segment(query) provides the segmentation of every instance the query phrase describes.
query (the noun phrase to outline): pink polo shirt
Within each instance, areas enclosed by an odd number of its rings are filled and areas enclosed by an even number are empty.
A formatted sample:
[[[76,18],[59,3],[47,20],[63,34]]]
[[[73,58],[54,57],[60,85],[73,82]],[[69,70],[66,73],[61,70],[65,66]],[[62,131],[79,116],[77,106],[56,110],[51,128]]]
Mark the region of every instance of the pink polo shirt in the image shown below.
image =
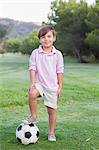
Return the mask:
[[[63,57],[60,51],[58,50],[53,46],[53,48],[51,52],[49,53],[46,52],[42,49],[41,44],[37,49],[33,50],[33,51],[30,57],[29,62],[29,70],[31,70],[31,69],[36,71],[36,74],[35,81],[38,82],[45,88],[52,91],[57,91],[58,88],[57,73],[63,73],[64,71]]]

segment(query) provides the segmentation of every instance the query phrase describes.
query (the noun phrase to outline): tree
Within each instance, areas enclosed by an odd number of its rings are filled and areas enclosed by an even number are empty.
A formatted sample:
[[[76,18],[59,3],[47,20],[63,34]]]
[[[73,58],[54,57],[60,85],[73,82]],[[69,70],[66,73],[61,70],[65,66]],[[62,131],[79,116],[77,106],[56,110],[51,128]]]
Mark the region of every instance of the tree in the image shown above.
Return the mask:
[[[8,31],[7,28],[7,26],[0,24],[0,54],[4,54],[5,52],[4,48],[3,50],[4,43],[4,39]]]
[[[4,25],[0,24],[0,41],[3,37],[4,38],[7,33],[7,27]]]
[[[88,7],[87,3],[82,0],[78,3],[77,4],[76,0],[69,0],[69,2],[67,2],[60,0],[58,1],[56,0],[51,3],[51,12],[48,17],[49,19],[49,23],[52,23],[54,26],[56,30],[60,36],[59,38],[60,40],[63,39],[63,41],[61,43],[61,47],[64,53],[67,53],[67,47],[71,47],[66,44],[70,45],[70,43],[73,50],[72,53],[75,53],[78,58],[79,58],[80,62],[84,62],[82,58],[82,54],[84,42],[85,34],[88,30],[87,26],[86,25],[85,20],[87,16],[88,11]],[[64,39],[64,35],[66,36],[70,35],[69,36],[70,41],[68,41],[68,44]],[[66,37],[65,39],[67,39]],[[63,46],[64,44],[64,48]]]
[[[22,45],[20,49],[20,51],[24,54],[30,54],[33,50],[33,49],[37,48],[39,44],[39,40],[37,35],[38,31],[36,30],[34,30],[23,40]]]
[[[96,29],[91,32],[87,33],[87,36],[85,40],[86,43],[92,51],[96,59],[99,59],[99,29]]]
[[[5,48],[7,52],[13,52],[13,53],[21,51],[20,50],[21,44],[22,44],[20,39],[18,38],[10,38],[5,41],[5,44],[4,48]]]
[[[96,5],[99,5],[99,0],[96,0]]]
[[[91,50],[94,55],[96,59],[99,59],[99,5],[98,0],[95,6],[91,6],[89,9],[87,17],[85,21],[89,30],[90,31],[86,33],[86,37],[85,42],[88,47],[89,45],[89,49]]]
[[[99,29],[99,6],[97,3],[95,6],[91,6],[89,7],[87,16],[85,20],[86,25],[87,24],[89,31],[91,31],[95,29]]]

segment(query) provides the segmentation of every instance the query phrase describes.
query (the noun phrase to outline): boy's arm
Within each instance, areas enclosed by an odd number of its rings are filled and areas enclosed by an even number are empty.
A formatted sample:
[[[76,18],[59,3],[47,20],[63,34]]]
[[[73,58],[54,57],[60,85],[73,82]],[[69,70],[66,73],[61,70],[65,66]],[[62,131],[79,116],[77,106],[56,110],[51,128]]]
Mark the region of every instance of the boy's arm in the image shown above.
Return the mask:
[[[35,70],[32,70],[31,68],[30,73],[30,86],[35,87]]]
[[[30,83],[30,88],[33,87],[35,87],[35,79],[36,65],[36,60],[35,62],[36,58],[35,55],[35,51],[33,51],[30,57],[29,62],[29,69]]]
[[[61,52],[58,52],[58,56],[56,70],[57,75],[58,87],[59,85],[58,90],[58,99],[61,95],[62,89],[62,84],[63,78],[64,68],[63,57]]]
[[[63,75],[63,73],[57,73],[58,85],[59,85],[58,90],[58,98],[61,96],[62,88]]]

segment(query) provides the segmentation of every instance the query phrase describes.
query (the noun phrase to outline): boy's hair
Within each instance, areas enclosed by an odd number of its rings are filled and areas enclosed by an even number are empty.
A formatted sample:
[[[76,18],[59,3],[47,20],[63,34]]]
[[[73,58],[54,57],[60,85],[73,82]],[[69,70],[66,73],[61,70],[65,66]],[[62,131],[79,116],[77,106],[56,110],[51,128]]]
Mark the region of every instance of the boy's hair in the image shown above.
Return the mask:
[[[56,37],[56,33],[53,27],[49,25],[45,25],[47,26],[43,26],[39,31],[38,36],[39,40],[42,36],[46,35],[49,31],[52,31],[54,37],[55,35]]]

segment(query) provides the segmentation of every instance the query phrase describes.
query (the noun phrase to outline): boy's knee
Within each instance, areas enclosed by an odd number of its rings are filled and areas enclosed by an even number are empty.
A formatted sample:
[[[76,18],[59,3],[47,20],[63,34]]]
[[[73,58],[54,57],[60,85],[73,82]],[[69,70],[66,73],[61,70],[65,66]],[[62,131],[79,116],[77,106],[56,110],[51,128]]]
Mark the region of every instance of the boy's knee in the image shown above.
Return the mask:
[[[37,98],[37,94],[36,94],[35,90],[29,90],[28,95],[29,93],[29,98],[36,99]]]
[[[47,107],[47,110],[49,115],[53,115],[56,114],[56,110],[52,108]]]

